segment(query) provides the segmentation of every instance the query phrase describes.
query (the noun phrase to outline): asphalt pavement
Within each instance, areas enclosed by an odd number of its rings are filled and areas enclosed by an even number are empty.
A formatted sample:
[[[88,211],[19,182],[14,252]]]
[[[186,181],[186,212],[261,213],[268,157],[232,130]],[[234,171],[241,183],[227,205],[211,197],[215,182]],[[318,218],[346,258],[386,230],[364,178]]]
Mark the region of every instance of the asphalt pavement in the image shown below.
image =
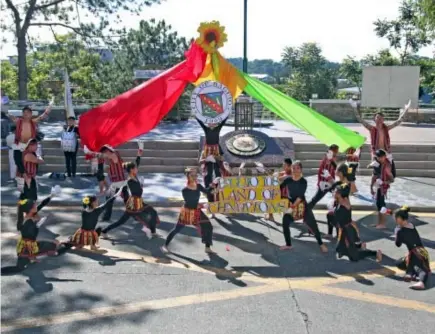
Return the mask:
[[[178,211],[174,208],[157,208],[161,221],[158,230],[160,238],[147,240],[139,224],[132,220],[110,234],[108,239],[100,242],[104,255],[84,250],[75,250],[60,256],[41,259],[40,263],[34,264],[19,275],[2,277],[1,299],[2,332],[21,333],[181,333],[326,333],[433,333],[435,322],[435,276],[427,291],[413,291],[401,279],[403,274],[394,268],[394,260],[404,255],[407,249],[395,247],[393,237],[394,222],[390,217],[387,231],[379,231],[370,226],[376,222],[371,212],[354,212],[363,238],[371,249],[382,249],[385,257],[380,265],[370,258],[354,264],[345,259],[336,260],[333,241],[328,243],[329,253],[321,254],[315,240],[305,234],[299,237],[300,232],[306,231],[303,225],[295,224],[292,229],[295,249],[281,252],[278,247],[284,243],[280,224],[268,221],[259,216],[247,215],[218,216],[212,220],[214,228],[214,255],[206,255],[195,228],[187,227],[170,243],[172,253],[165,255],[160,250],[166,236],[176,222]],[[80,226],[80,212],[72,208],[53,207],[43,211],[50,218],[40,231],[40,238],[55,238],[63,241]],[[2,266],[13,265],[15,261],[16,221],[14,208],[2,207]],[[412,217],[431,256],[435,260],[435,213],[420,213]],[[325,211],[316,211],[322,233],[326,232]],[[113,220],[119,217],[121,210],[115,210]]]

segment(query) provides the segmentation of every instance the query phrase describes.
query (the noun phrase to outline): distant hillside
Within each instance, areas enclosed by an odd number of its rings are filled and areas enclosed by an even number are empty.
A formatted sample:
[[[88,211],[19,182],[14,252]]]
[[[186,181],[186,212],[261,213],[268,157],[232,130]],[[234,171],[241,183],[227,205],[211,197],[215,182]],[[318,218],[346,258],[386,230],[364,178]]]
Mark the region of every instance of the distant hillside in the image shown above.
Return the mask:
[[[258,74],[267,74],[276,78],[289,76],[289,69],[285,68],[285,67],[281,62],[277,62],[270,59],[256,59],[248,62],[248,72]],[[243,58],[228,58],[227,60],[239,69],[242,70],[243,68]],[[332,62],[328,62],[328,67],[338,70],[341,65],[338,63]]]

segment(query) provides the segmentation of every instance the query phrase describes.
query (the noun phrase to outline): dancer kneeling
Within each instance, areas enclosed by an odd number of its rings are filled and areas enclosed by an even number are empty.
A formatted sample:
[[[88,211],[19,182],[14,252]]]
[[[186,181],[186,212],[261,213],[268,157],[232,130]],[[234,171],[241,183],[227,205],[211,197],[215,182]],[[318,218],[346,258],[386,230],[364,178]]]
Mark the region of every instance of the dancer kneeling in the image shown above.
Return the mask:
[[[291,223],[297,220],[303,219],[310,231],[315,237],[319,245],[322,252],[327,252],[327,247],[323,244],[320,232],[315,218],[311,208],[307,206],[305,195],[307,187],[307,181],[302,175],[302,165],[300,161],[295,161],[292,165],[292,173],[291,177],[287,178],[282,182],[282,186],[287,187],[287,191],[290,207],[283,217],[283,229],[286,245],[281,247],[282,250],[291,249],[292,247],[291,241],[290,226]]]
[[[28,264],[35,262],[38,256],[49,255],[57,255],[57,252],[59,243],[55,240],[51,241],[41,240],[37,240],[39,229],[46,220],[46,218],[40,218],[37,213],[43,208],[50,203],[51,199],[59,192],[59,187],[57,186],[52,189],[52,194],[46,198],[38,205],[31,199],[24,199],[19,201],[18,206],[18,210],[17,229],[21,235],[17,243],[17,257],[18,257],[16,266],[2,268],[2,274],[7,274],[19,272],[25,269]]]
[[[407,282],[409,282],[415,277],[420,281],[409,288],[420,290],[424,290],[431,272],[430,266],[429,255],[427,251],[424,247],[420,238],[419,234],[414,225],[408,222],[410,209],[406,206],[404,206],[395,212],[395,217],[397,225],[398,225],[395,230],[395,241],[397,248],[404,244],[407,246],[409,252],[408,255],[400,259],[397,263],[398,268],[404,270],[406,273],[403,279]]]
[[[356,224],[352,220],[352,215],[351,206],[349,201],[350,187],[348,184],[344,183],[337,187],[335,193],[335,197],[337,204],[335,208],[334,215],[336,221],[339,227],[339,232],[336,250],[339,258],[346,256],[352,261],[358,261],[366,257],[375,256],[378,263],[382,260],[382,254],[381,250],[375,251],[365,249],[365,244],[361,242]]]
[[[128,179],[125,185],[120,187],[125,205],[125,212],[118,221],[108,226],[102,230],[103,237],[105,237],[108,232],[126,223],[132,217],[144,225],[143,231],[147,234],[148,237],[153,237],[157,236],[156,231],[156,227],[159,222],[158,214],[153,207],[144,203],[142,196],[143,192],[142,183],[138,178],[138,165],[133,162],[122,164],[128,175]],[[112,203],[108,203],[109,207]]]
[[[108,200],[102,205],[98,206],[98,200],[96,196],[85,196],[82,201],[84,210],[82,212],[82,223],[81,228],[78,229],[70,239],[69,243],[71,247],[74,246],[77,248],[81,248],[84,246],[90,246],[91,250],[98,250],[99,235],[101,234],[101,228],[95,228],[98,222],[99,216],[103,213],[107,206],[112,203],[117,197],[121,195],[121,190],[119,190],[118,193]]]
[[[185,170],[187,178],[187,185],[182,191],[182,195],[184,200],[184,204],[181,210],[176,226],[169,234],[166,239],[165,245],[161,248],[163,252],[168,252],[168,245],[174,237],[177,234],[187,225],[192,225],[196,226],[202,237],[202,241],[205,245],[205,252],[210,253],[214,253],[211,249],[212,242],[213,228],[211,223],[205,214],[201,210],[201,206],[199,205],[199,201],[201,193],[208,195],[212,193],[215,182],[211,183],[211,188],[205,188],[197,182],[197,173],[195,169],[191,168]]]

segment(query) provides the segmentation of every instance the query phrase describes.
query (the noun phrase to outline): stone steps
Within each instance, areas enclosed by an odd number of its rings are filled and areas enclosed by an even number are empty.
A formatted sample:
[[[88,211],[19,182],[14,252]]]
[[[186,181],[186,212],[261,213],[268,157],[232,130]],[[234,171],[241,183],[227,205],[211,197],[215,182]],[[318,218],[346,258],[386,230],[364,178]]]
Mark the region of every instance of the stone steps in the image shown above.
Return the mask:
[[[398,153],[394,152],[393,156],[396,161],[435,161],[435,153],[411,152],[406,152]],[[315,160],[319,159],[324,152],[305,151],[305,152],[295,152],[295,158],[302,161],[309,160]],[[371,155],[368,151],[361,153],[361,161],[368,161],[371,159]]]
[[[416,145],[411,143],[409,144],[393,144],[393,155],[396,155],[398,153],[435,153],[435,145],[429,144],[425,145],[421,144]],[[304,143],[299,142],[294,144],[295,152],[320,152],[325,153],[327,149],[325,145],[320,143]],[[370,152],[370,145],[366,144],[362,148],[363,155],[366,152]]]
[[[197,166],[199,155],[199,142],[182,141],[178,142],[170,141],[145,141],[143,154],[140,169],[140,173],[182,173],[187,166]],[[435,177],[435,146],[425,145],[400,144],[393,147],[394,151],[393,155],[396,163],[397,175],[404,177]],[[325,145],[318,143],[294,143],[295,159],[302,161],[305,175],[313,175],[317,173],[318,166],[326,151]],[[58,140],[48,140],[43,142],[43,153],[46,164],[40,166],[40,173],[61,172],[65,170],[63,153]],[[129,142],[117,148],[125,161],[134,161],[137,151],[137,142]],[[370,162],[370,145],[364,145],[361,160],[361,166],[357,174],[370,176],[373,170],[365,168]],[[84,159],[84,152],[79,149],[77,172],[82,173],[90,173],[90,163]],[[1,156],[2,160],[1,167],[2,171],[8,171],[8,150],[2,150]],[[282,166],[266,166],[272,169],[277,169]]]

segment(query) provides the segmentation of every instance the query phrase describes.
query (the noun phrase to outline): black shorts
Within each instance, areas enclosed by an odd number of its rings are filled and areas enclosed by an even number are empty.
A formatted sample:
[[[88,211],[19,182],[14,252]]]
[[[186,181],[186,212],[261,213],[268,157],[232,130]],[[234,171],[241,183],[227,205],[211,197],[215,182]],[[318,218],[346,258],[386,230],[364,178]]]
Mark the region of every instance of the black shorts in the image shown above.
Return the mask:
[[[386,207],[385,199],[385,195],[382,194],[381,189],[378,189],[377,191],[376,198],[376,202],[377,210],[379,211],[384,207]]]

